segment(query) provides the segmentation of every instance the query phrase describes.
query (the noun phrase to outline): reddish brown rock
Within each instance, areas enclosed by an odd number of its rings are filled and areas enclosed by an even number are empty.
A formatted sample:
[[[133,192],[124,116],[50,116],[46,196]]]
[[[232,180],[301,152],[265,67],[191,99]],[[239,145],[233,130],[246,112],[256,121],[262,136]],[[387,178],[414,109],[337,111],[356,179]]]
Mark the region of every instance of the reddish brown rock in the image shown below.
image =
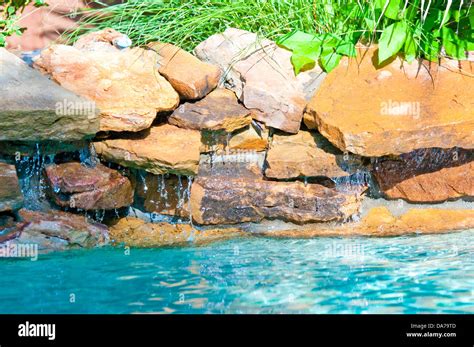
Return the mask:
[[[444,61],[441,65],[424,61],[421,66],[418,60],[410,64],[397,58],[392,62],[384,66],[377,66],[377,52],[375,47],[367,51],[360,49],[357,59],[344,58],[336,69],[332,71],[324,81],[307,108],[305,120],[308,127],[316,126],[320,133],[340,149],[364,156],[396,155],[423,148],[450,148],[457,147],[474,149],[474,69],[472,63],[465,61],[459,62],[457,69]]]
[[[198,177],[191,187],[191,212],[194,220],[200,224],[231,224],[245,222],[258,222],[264,219],[278,219],[298,223],[325,221],[343,220],[358,212],[360,202],[360,193],[345,193],[330,189],[318,184],[311,184],[305,185],[300,182],[279,182],[265,181],[260,178],[242,177],[232,177],[215,175]]]
[[[23,198],[20,187],[15,167],[14,165],[10,165],[6,163],[0,162],[0,212],[9,211],[13,211],[18,209],[22,207],[23,203]]]
[[[159,72],[170,82],[173,87],[180,95],[182,99],[191,100],[201,99],[215,89],[220,79],[222,73],[218,66],[203,62],[191,54],[173,45],[165,43],[152,43],[147,45],[159,54]]]
[[[385,207],[374,207],[369,212],[361,221],[341,224],[321,223],[303,227],[299,229],[277,230],[270,230],[256,233],[258,234],[270,237],[291,238],[334,237],[353,236],[365,236],[382,237],[408,235],[431,234],[447,233],[455,231],[467,230],[474,228],[474,210],[451,209],[410,209],[400,216],[395,216]]]
[[[245,233],[235,228],[225,228],[217,229],[197,230],[188,224],[150,223],[148,223],[140,219],[132,217],[128,217],[120,220],[115,225],[110,228],[110,236],[113,243],[119,245],[123,244],[133,247],[146,247],[180,246],[192,244],[198,245],[218,241],[245,236]]]
[[[173,113],[169,118],[169,123],[177,126],[183,128],[198,130],[224,131],[229,133],[247,126],[252,122],[251,112],[240,104],[232,91],[225,89],[216,89],[203,99],[194,103],[184,103],[177,109]]]
[[[132,186],[128,178],[116,171],[99,164],[94,167],[86,167],[76,162],[72,162],[58,165],[54,164],[49,166],[45,169],[51,194],[56,204],[63,207],[68,207],[87,210],[107,209],[115,209],[131,205],[133,202],[133,193]]]
[[[107,227],[101,224],[89,222],[81,215],[77,215],[61,211],[56,211],[52,210],[46,213],[44,212],[31,211],[22,209],[20,213],[23,222],[19,228],[20,236],[11,242],[18,243],[38,244],[39,250],[63,250],[73,248],[91,248],[106,245],[109,239]]]
[[[36,60],[34,66],[65,88],[91,100],[95,101],[101,112],[100,131],[138,131],[149,128],[156,117],[157,112],[164,111],[170,111],[176,108],[179,102],[179,96],[166,79],[159,74],[156,67],[157,57],[154,52],[138,48],[123,50],[118,50],[111,46],[109,49],[87,48],[79,49],[75,47],[60,45],[52,45],[41,53],[40,59]]]
[[[131,40],[125,35],[111,28],[107,28],[102,30],[93,32],[83,35],[75,42],[73,46],[78,49],[83,50],[94,51],[108,51],[113,52],[117,50],[129,47],[131,44]]]
[[[179,128],[168,124],[152,127],[149,131],[127,139],[112,139],[94,143],[95,148],[97,153],[107,161],[114,162],[127,167],[131,167],[144,170],[154,174],[163,174],[170,173],[178,175],[195,175],[198,170],[201,141],[201,136],[199,131]]]
[[[362,167],[361,160],[355,156],[347,154],[345,155],[332,145],[318,133],[301,130],[298,134],[292,135],[274,134],[267,154],[265,176],[270,178],[281,179],[288,179],[302,177],[315,177],[319,176],[336,177],[347,176],[355,172],[358,167]]]
[[[411,202],[440,202],[458,198],[474,196],[474,151],[459,149],[455,148],[447,150],[439,149],[426,149],[416,150],[407,154],[403,154],[396,160],[381,160],[376,163],[374,169],[374,175],[381,190],[386,197],[392,199],[404,199]]]

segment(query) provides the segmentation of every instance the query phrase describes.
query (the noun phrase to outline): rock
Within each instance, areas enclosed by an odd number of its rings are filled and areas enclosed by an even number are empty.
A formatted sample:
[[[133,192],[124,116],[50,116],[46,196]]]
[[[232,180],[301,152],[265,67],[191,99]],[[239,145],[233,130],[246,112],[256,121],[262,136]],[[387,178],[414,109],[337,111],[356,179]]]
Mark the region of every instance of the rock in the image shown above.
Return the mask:
[[[453,148],[455,149],[424,149],[416,150],[407,154],[403,154],[396,160],[381,160],[376,163],[374,169],[374,176],[381,190],[386,197],[392,199],[402,199],[412,202],[441,202],[458,198],[474,196],[474,151]]]
[[[165,77],[184,100],[192,100],[201,99],[215,89],[221,77],[222,72],[219,67],[214,65],[203,62],[191,54],[171,44],[155,42],[147,45],[157,52],[160,58],[158,62],[159,64],[159,72]]]
[[[212,131],[202,131],[201,135],[202,144],[201,149],[201,153],[213,152],[225,150],[234,151],[240,151],[244,152],[249,151],[256,151],[258,152],[267,150],[269,133],[267,128],[261,125],[255,126],[253,123],[243,128],[235,131],[230,134],[229,133]]]
[[[367,51],[360,49],[357,59],[342,59],[340,65],[328,75],[307,108],[305,119],[308,128],[316,125],[321,134],[342,150],[365,156],[397,155],[410,152],[416,149],[437,147],[442,148],[474,148],[474,69],[469,62],[461,61],[457,70],[442,64],[423,62],[422,66],[416,61],[411,64],[402,61],[398,58],[384,66],[375,66],[377,52],[375,47]]]
[[[190,178],[173,175],[155,175],[148,173],[144,175],[140,174],[136,179],[135,190],[136,194],[142,201],[142,209],[147,212],[184,217],[189,217],[189,198],[190,192],[189,188],[190,182]]]
[[[138,48],[124,50],[120,51],[112,46],[108,49],[79,49],[75,47],[60,45],[54,45],[41,52],[40,58],[36,60],[34,66],[50,76],[62,86],[78,94],[96,102],[101,111],[100,116],[100,131],[130,131],[135,132],[149,128],[156,117],[157,112],[170,111],[176,108],[179,102],[179,96],[167,81],[158,72],[156,66],[157,56],[154,52]]]
[[[140,134],[135,137],[127,139],[112,139],[94,143],[96,152],[106,160],[112,162],[128,167],[138,168],[154,174],[161,174],[170,173],[178,175],[195,175],[198,170],[201,143],[199,131],[183,129],[167,124],[163,124],[152,128],[144,134]]]
[[[301,130],[298,134],[292,135],[274,134],[267,154],[265,176],[270,178],[281,179],[289,179],[303,177],[316,177],[320,176],[333,177],[347,176],[355,172],[358,167],[362,167],[361,160],[355,156],[347,154],[345,155],[333,146],[318,133]]]
[[[259,222],[264,219],[278,219],[301,224],[309,222],[343,220],[358,212],[360,204],[360,192],[346,193],[327,188],[318,184],[311,184],[305,185],[300,182],[285,182],[265,181],[261,177],[220,175],[216,174],[207,176],[199,176],[192,185],[191,192],[191,212],[196,224],[230,224],[246,222]]]
[[[295,77],[292,65],[290,60],[291,52],[279,47],[272,41],[260,38],[255,34],[239,29],[229,28],[224,33],[213,35],[196,47],[194,52],[202,60],[219,66],[224,73],[225,86],[235,92],[238,97],[247,109],[254,109],[254,119],[261,121],[268,126],[291,133],[297,133],[300,127],[303,111],[306,105],[305,92],[304,88],[311,84],[307,73]],[[312,86],[308,88],[316,88]]]
[[[47,180],[50,189],[50,193],[55,203],[62,207],[68,207],[87,210],[111,209],[115,209],[131,205],[133,202],[133,191],[131,183],[127,177],[123,176],[117,171],[108,168],[101,164],[98,164],[94,167],[86,167],[77,162],[72,162],[56,165],[57,164],[50,165],[45,168]]]
[[[0,141],[41,141],[45,140],[76,141],[92,137],[99,131],[99,124],[98,111],[94,103],[71,92],[62,88],[30,67],[20,59],[3,48],[0,48],[0,64],[1,68],[0,81]]]
[[[107,51],[114,52],[118,50],[130,47],[132,43],[128,36],[121,33],[111,28],[107,28],[102,30],[93,32],[83,35],[75,42],[73,46],[78,49],[82,50],[93,51]]]
[[[49,250],[62,250],[74,248],[89,248],[103,246],[108,243],[108,232],[107,227],[101,224],[88,222],[83,216],[60,211],[51,210],[47,213],[43,212],[32,211],[21,209],[20,216],[24,222],[20,228],[20,236],[11,242],[17,244],[37,244],[40,251]]]
[[[229,133],[247,126],[252,122],[251,112],[240,104],[232,91],[225,89],[217,89],[200,101],[193,103],[185,103],[175,110],[168,120],[169,123],[177,126],[183,128],[198,130],[210,130],[217,131],[221,130]]]
[[[16,238],[20,235],[20,232],[18,228],[19,224],[15,222],[13,216],[6,214],[0,214],[0,244],[4,242],[6,242]]]
[[[372,208],[366,216],[359,222],[344,223],[336,225],[329,223],[322,223],[305,226],[299,229],[274,230],[268,229],[257,234],[269,237],[296,238],[330,237],[353,236],[369,236],[382,237],[408,235],[412,234],[416,235],[423,234],[437,234],[470,229],[474,228],[474,210],[425,208],[412,208],[400,216],[394,216],[387,207],[382,206]]]
[[[6,163],[0,162],[0,212],[10,211],[14,211],[20,209],[23,204],[23,198],[20,187],[15,167],[14,165],[10,165]]]
[[[194,244],[204,244],[238,237],[242,237],[246,234],[235,228],[229,228],[202,230],[196,230],[191,225],[187,224],[152,223],[148,223],[139,218],[127,217],[118,221],[118,223],[110,228],[110,234],[111,238],[116,245],[123,244],[132,247],[153,247],[174,246]]]

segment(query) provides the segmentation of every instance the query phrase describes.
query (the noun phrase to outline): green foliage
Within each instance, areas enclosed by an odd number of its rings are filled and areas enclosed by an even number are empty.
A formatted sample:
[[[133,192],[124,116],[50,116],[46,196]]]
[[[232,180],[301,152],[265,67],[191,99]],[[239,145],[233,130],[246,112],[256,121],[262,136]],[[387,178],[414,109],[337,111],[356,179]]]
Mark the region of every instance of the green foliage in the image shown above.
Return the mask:
[[[464,0],[283,0],[130,0],[124,3],[87,11],[78,29],[68,35],[68,40],[73,41],[84,32],[110,27],[127,34],[136,44],[141,45],[153,41],[171,42],[189,50],[208,37],[229,27],[234,27],[258,33],[293,51],[292,62],[297,73],[318,63],[324,70],[329,71],[336,67],[342,56],[355,56],[357,42],[379,44],[379,61],[383,62],[398,54],[403,55],[409,62],[420,56],[434,61],[444,55],[458,59],[464,59],[466,50],[474,50],[474,13],[471,9],[472,2]]]
[[[18,20],[18,16],[24,9],[27,5],[31,3],[36,7],[45,6],[46,4],[44,0],[0,0],[0,47],[6,46],[6,38],[14,34],[21,35],[24,29],[18,26],[17,22]]]

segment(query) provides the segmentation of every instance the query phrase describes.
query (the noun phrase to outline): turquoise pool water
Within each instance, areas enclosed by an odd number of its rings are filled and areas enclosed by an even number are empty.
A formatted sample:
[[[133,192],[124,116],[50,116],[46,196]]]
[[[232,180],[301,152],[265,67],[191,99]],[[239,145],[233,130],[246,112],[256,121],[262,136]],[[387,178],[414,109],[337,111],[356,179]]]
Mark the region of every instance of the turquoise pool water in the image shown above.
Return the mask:
[[[198,247],[155,249],[132,249],[129,256],[123,250],[110,248],[87,251],[74,251],[40,256],[37,261],[10,259],[0,259],[0,313],[474,313],[474,230],[454,234],[380,239],[370,238],[324,238],[308,240],[283,240],[256,238],[229,241]]]

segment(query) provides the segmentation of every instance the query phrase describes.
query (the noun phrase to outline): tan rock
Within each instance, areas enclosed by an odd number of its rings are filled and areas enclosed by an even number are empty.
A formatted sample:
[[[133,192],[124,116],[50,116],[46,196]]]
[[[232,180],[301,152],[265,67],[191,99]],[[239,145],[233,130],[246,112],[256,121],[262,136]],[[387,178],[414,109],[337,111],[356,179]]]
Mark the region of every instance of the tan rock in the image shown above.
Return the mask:
[[[342,59],[340,65],[328,75],[307,108],[305,119],[306,125],[310,127],[316,125],[321,134],[342,150],[365,156],[378,156],[407,153],[416,149],[433,147],[446,148],[458,147],[474,149],[474,69],[468,61],[459,62],[461,69],[454,69],[446,63],[440,65],[423,61],[421,66],[416,60],[411,65],[398,59],[384,66],[375,66],[377,52],[375,47],[365,51],[360,49],[357,59]]]
[[[107,28],[102,30],[93,32],[83,35],[75,42],[73,46],[78,49],[82,50],[97,51],[107,51],[114,52],[117,50],[129,47],[131,45],[131,41],[128,36],[121,33],[111,28]]]
[[[180,246],[192,244],[202,244],[245,236],[239,229],[233,228],[219,229],[197,230],[188,224],[151,223],[147,223],[141,219],[131,217],[120,219],[116,225],[110,227],[110,237],[114,244],[118,245],[123,244],[133,247],[145,247]]]
[[[416,150],[407,154],[403,154],[396,160],[381,160],[376,163],[374,169],[374,176],[381,190],[388,199],[402,199],[412,202],[440,202],[458,198],[474,196],[474,151],[459,149],[455,148],[446,150],[440,149],[426,149]]]
[[[139,48],[129,49],[121,51],[114,48],[110,50],[81,50],[75,47],[60,45],[53,45],[42,52],[40,57],[35,63],[35,67],[47,74],[55,81],[65,88],[96,102],[101,111],[100,130],[105,131],[139,131],[150,127],[158,112],[174,110],[179,102],[179,96],[164,77],[159,74],[156,67],[157,55],[153,52]]]
[[[194,103],[184,103],[177,109],[173,113],[168,119],[169,123],[183,128],[199,130],[225,131],[229,133],[247,126],[252,122],[251,112],[240,104],[232,91],[225,89],[216,89],[203,99]]]
[[[87,210],[110,209],[115,209],[128,206],[133,203],[133,192],[131,183],[128,178],[122,175],[117,171],[108,168],[102,164],[98,164],[94,167],[86,167],[77,162],[49,165],[45,169],[47,180],[50,187],[50,194],[54,200],[54,202],[60,206]]]
[[[152,43],[147,45],[159,54],[159,71],[171,84],[181,97],[182,99],[189,100],[201,99],[215,89],[221,77],[222,72],[218,66],[203,62],[191,54],[173,45],[165,43]]]
[[[202,140],[201,153],[214,152],[226,150],[233,151],[240,151],[244,152],[249,151],[255,151],[259,152],[267,150],[268,144],[269,132],[267,128],[261,125],[257,126],[251,124],[243,128],[235,131],[230,134],[225,132],[203,131],[201,139]]]
[[[94,143],[97,154],[101,156],[108,161],[117,163],[124,166],[141,169],[154,174],[160,174],[171,173],[179,175],[195,175],[198,170],[201,143],[199,131],[179,128],[168,124],[163,124],[151,128],[143,134],[138,134],[127,139],[112,139]]]
[[[474,228],[474,210],[450,209],[438,209],[432,208],[420,209],[416,208],[410,209],[400,216],[395,216],[385,207],[376,207],[371,209],[367,215],[359,222],[346,223],[337,225],[325,223],[315,224],[298,229],[278,230],[270,230],[263,232],[259,232],[259,234],[272,237],[293,238],[329,237],[350,236],[369,236],[380,237],[395,236],[415,234],[436,234],[469,229]]]
[[[345,155],[333,146],[319,134],[315,132],[301,130],[298,134],[292,135],[274,134],[267,154],[265,176],[270,178],[281,179],[288,179],[302,177],[315,177],[319,176],[336,177],[347,176],[356,171],[354,165],[357,160],[361,168],[360,159],[355,156],[347,154]]]
[[[17,210],[22,207],[23,203],[23,196],[20,187],[16,171],[15,166],[0,161],[0,212],[11,211]]]

